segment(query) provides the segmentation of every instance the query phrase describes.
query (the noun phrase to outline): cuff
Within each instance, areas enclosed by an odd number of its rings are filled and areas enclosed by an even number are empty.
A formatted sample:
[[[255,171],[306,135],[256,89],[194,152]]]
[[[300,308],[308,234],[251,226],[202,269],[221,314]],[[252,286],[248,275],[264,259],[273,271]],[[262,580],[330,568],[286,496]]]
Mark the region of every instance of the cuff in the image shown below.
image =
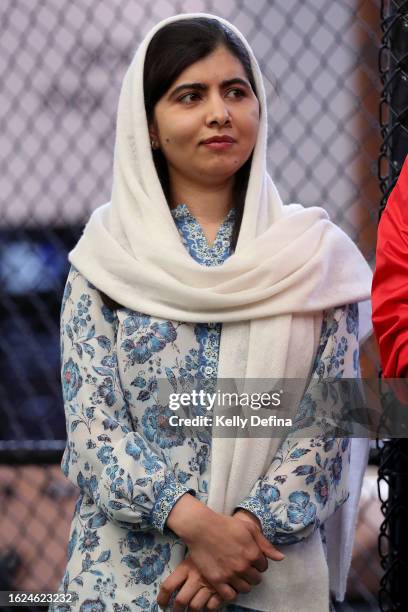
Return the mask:
[[[166,474],[165,483],[157,497],[151,512],[151,523],[160,533],[165,535],[174,534],[165,524],[168,516],[173,507],[180,497],[187,493],[190,493],[195,496],[196,495],[196,491],[179,483],[174,475],[175,474]]]
[[[250,512],[258,518],[261,524],[263,534],[271,543],[276,531],[276,522],[274,518],[270,512],[270,510],[266,511],[264,507],[257,497],[249,497],[241,503],[234,507],[234,511],[240,508],[244,509]]]

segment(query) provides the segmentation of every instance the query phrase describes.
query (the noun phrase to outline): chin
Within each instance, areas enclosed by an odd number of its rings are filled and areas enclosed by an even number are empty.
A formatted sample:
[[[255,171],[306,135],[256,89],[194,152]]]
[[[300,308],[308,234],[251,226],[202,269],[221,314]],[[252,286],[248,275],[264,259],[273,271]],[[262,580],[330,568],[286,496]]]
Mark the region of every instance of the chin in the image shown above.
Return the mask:
[[[213,163],[206,168],[202,168],[200,175],[207,174],[210,176],[220,178],[225,177],[226,179],[235,174],[242,166],[245,162],[236,159],[228,160],[218,159]]]

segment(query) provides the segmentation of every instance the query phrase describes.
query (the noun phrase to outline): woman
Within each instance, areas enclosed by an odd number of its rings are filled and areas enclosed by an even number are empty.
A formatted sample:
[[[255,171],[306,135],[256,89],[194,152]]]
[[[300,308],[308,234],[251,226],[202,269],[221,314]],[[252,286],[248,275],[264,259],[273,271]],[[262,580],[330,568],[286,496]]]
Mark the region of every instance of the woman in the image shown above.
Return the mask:
[[[144,38],[125,76],[119,101],[112,199],[93,213],[76,248],[69,255],[71,267],[61,307],[62,375],[68,438],[62,465],[64,472],[81,490],[70,532],[68,563],[60,590],[73,592],[74,603],[62,609],[101,610],[156,610],[159,604],[172,610],[226,607],[231,609],[328,611],[330,587],[342,599],[349,564],[355,514],[367,453],[365,442],[356,454],[349,439],[249,437],[211,437],[211,427],[191,436],[169,424],[172,411],[159,399],[160,384],[167,380],[171,390],[214,389],[216,378],[235,381],[245,389],[252,379],[304,379],[296,401],[310,402],[309,383],[322,377],[358,376],[358,302],[369,298],[371,271],[353,243],[329,221],[323,209],[283,204],[266,170],[267,119],[265,94],[259,66],[246,40],[234,26],[211,14],[183,14],[160,21]],[[197,415],[206,414],[206,406],[199,405]],[[329,527],[325,552],[324,524]],[[349,478],[349,460],[356,480]]]

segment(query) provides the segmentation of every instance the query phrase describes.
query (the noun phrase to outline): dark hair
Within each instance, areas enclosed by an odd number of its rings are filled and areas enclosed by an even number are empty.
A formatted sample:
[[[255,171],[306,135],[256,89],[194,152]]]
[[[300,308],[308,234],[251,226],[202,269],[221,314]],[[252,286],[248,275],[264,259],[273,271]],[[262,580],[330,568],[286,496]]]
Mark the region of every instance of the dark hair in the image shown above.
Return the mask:
[[[148,124],[153,121],[154,109],[156,104],[182,72],[189,66],[212,53],[217,47],[224,46],[241,62],[253,90],[256,96],[256,88],[249,55],[245,47],[236,34],[216,19],[204,17],[182,19],[168,24],[159,30],[150,41],[146,54],[144,66],[144,100]],[[232,248],[235,249],[242,220],[246,192],[252,159],[252,153],[249,158],[236,173],[233,189],[234,207],[236,211],[234,227],[232,237]],[[166,159],[160,149],[155,149],[152,153],[157,172],[165,195],[168,201],[170,197],[170,186]]]

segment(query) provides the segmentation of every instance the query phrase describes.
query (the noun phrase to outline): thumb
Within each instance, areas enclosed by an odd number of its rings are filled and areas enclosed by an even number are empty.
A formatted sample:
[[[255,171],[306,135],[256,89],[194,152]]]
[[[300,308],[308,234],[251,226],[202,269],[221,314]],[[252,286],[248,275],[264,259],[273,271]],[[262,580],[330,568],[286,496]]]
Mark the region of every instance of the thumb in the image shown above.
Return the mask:
[[[285,555],[276,549],[262,533],[258,529],[256,534],[254,534],[256,542],[264,555],[273,560],[280,561],[284,559]]]

